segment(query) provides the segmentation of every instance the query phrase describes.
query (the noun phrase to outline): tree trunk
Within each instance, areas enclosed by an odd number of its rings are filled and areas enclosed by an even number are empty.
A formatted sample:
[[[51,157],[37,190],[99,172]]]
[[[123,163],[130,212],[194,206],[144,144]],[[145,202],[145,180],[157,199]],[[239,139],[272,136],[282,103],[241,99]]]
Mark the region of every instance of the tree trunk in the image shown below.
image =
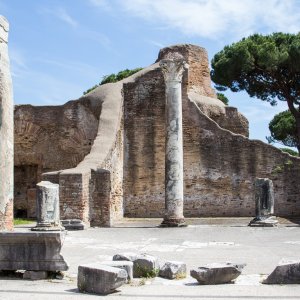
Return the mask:
[[[293,100],[290,96],[287,96],[286,98],[289,109],[292,114],[295,118],[296,122],[297,138],[297,142],[298,156],[300,156],[300,108],[295,108]]]
[[[297,136],[297,142],[298,156],[300,156],[300,114],[297,114],[297,116],[295,116],[296,120]]]

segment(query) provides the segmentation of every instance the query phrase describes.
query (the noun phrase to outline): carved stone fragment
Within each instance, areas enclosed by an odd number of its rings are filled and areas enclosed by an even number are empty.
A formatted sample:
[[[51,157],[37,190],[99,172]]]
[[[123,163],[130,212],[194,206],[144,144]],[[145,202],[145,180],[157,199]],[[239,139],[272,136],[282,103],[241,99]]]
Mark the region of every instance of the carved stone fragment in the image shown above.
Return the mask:
[[[113,267],[104,265],[99,264],[94,264],[82,265],[78,267],[78,283],[77,281],[79,291],[92,293],[99,294],[108,294],[114,292],[117,288],[126,283],[127,277],[127,272],[123,269]]]

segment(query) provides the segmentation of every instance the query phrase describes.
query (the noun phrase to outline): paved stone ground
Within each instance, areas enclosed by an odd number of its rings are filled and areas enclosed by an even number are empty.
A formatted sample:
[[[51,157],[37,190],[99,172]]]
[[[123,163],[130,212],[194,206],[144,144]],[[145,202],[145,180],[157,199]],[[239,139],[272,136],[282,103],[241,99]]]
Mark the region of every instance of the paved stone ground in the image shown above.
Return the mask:
[[[0,277],[0,299],[10,300],[19,299],[25,300],[42,299],[97,299],[105,297],[109,299],[240,299],[300,299],[300,285],[261,285],[260,280],[273,270],[281,258],[300,259],[299,251],[300,243],[300,232],[299,220],[290,220],[280,219],[280,225],[276,228],[251,228],[246,226],[250,220],[249,218],[220,219],[188,219],[189,226],[185,228],[157,228],[161,220],[155,219],[130,219],[118,224],[116,228],[91,228],[84,231],[69,231],[64,242],[62,253],[69,264],[70,268],[64,280],[52,280],[32,281]],[[100,296],[78,293],[76,285],[76,278],[77,268],[79,264],[96,262],[111,259],[114,254],[127,251],[147,253],[158,256],[161,262],[167,259],[185,261],[189,269],[213,262],[223,262],[227,261],[248,263],[242,274],[234,284],[211,286],[199,286],[193,278],[171,281],[159,278],[152,280],[135,280],[132,284],[121,287],[118,292],[107,296]],[[20,228],[17,230],[26,230],[26,228]]]

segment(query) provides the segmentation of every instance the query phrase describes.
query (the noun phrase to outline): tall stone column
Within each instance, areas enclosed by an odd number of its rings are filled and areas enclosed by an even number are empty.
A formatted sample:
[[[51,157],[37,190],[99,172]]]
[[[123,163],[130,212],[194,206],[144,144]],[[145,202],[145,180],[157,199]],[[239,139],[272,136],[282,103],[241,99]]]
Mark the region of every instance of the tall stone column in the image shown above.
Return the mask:
[[[164,75],[166,90],[165,122],[166,126],[165,174],[165,215],[161,226],[166,227],[175,227],[184,226],[185,224],[183,213],[183,201],[184,197],[183,192],[183,149],[182,126],[182,97],[181,86],[183,73],[188,67],[180,54],[176,53],[171,57],[160,61],[160,66]]]
[[[6,19],[2,16],[0,16],[0,230],[13,230],[13,171],[14,167],[13,146],[14,141],[13,138],[14,131],[13,130],[13,106],[12,83],[10,72],[8,52],[8,37],[9,25]]]

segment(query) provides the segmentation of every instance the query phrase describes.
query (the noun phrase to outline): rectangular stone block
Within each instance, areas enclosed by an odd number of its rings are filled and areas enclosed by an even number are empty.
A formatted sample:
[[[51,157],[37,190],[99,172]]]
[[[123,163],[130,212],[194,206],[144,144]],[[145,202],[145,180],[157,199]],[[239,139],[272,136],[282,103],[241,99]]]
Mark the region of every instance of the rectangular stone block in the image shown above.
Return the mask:
[[[102,261],[101,264],[109,266],[114,267],[120,268],[126,270],[127,274],[128,283],[129,282],[133,280],[133,263],[134,262],[125,260],[125,261],[120,260],[118,261]]]
[[[100,294],[107,294],[112,293],[115,289],[119,287],[126,282],[127,278],[127,272],[123,269],[103,265],[99,264],[93,264],[83,265],[78,267],[78,289],[82,292],[86,292]]]
[[[56,232],[2,232],[0,235],[0,270],[22,270],[45,271],[64,271],[68,269],[68,266],[60,252],[62,245],[62,241],[65,235],[64,233]]]

